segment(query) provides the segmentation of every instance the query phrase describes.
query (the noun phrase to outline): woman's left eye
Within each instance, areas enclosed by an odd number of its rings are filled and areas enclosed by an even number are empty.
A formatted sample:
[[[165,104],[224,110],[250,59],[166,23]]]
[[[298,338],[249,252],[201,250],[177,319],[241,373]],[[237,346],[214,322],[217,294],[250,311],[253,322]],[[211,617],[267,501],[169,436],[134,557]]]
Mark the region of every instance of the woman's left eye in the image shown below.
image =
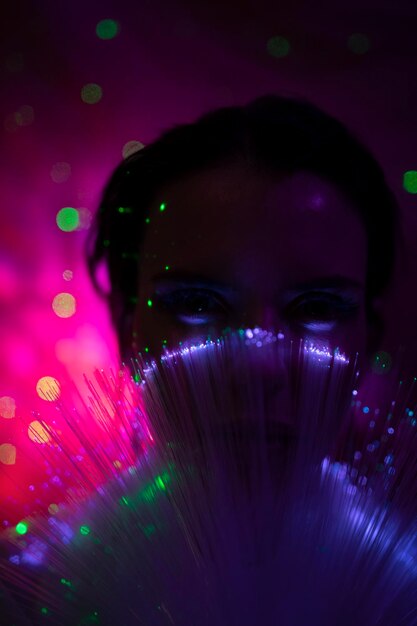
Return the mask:
[[[169,314],[181,323],[194,326],[214,323],[221,320],[227,314],[227,305],[219,295],[209,290],[207,289],[181,289],[166,293],[160,294],[156,294],[155,301],[161,310]]]
[[[324,296],[301,297],[294,301],[287,309],[287,316],[289,321],[302,326],[312,331],[320,332],[332,330],[338,323],[346,320],[353,316],[358,312],[359,306],[358,302],[347,298],[327,294]]]

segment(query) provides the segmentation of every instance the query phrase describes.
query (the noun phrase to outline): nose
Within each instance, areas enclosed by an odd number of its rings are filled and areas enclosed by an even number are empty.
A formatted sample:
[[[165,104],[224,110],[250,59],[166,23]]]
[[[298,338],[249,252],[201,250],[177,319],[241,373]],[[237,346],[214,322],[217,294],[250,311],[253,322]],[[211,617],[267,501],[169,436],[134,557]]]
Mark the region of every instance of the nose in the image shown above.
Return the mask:
[[[272,304],[262,302],[264,303],[259,303],[247,308],[243,314],[243,325],[249,328],[259,327],[272,332],[276,332],[283,331],[284,323],[277,309],[277,307]]]

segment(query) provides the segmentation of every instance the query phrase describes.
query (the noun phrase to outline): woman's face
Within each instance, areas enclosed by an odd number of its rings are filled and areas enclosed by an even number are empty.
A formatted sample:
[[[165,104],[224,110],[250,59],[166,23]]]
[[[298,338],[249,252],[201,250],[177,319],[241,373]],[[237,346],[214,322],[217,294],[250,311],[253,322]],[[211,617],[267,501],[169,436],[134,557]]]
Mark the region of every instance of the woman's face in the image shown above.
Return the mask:
[[[309,172],[273,176],[258,172],[249,166],[236,162],[186,176],[161,188],[151,208],[150,217],[141,251],[138,297],[134,326],[136,349],[158,356],[164,347],[173,348],[185,340],[220,336],[225,328],[260,327],[282,333],[291,338],[307,337],[350,355],[366,353],[367,331],[365,308],[367,242],[365,229],[353,206],[334,185]]]

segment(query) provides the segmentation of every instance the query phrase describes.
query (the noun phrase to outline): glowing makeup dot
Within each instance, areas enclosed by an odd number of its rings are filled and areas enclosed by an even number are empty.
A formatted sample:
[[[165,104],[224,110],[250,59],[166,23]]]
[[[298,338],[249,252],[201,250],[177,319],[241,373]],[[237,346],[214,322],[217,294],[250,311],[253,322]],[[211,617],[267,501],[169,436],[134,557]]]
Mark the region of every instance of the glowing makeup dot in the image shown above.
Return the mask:
[[[360,55],[364,54],[368,51],[370,47],[370,43],[369,38],[365,35],[361,33],[353,33],[348,39],[348,48],[354,53]]]
[[[54,515],[57,513],[58,513],[59,509],[58,505],[54,503],[53,503],[48,506],[48,510],[49,514]]]
[[[152,307],[153,303],[152,300],[148,299],[147,302],[148,307]]]
[[[52,308],[56,315],[61,318],[68,318],[74,315],[76,311],[76,301],[73,295],[68,293],[58,293],[54,298],[52,304]]]
[[[165,269],[167,272],[170,268],[170,266],[168,265],[167,266],[166,264]]]
[[[146,224],[149,224],[150,222],[150,218],[146,218],[145,221]]]
[[[373,371],[378,374],[384,374],[389,372],[391,368],[392,364],[392,359],[389,353],[384,351],[380,351],[375,354],[371,366]]]
[[[41,610],[41,614],[46,615],[48,614],[48,609],[46,607],[42,607]]]
[[[71,174],[71,167],[69,163],[65,162],[56,162],[52,167],[50,173],[51,178],[54,183],[61,183],[66,182],[70,178]]]
[[[20,107],[14,115],[15,122],[19,126],[27,126],[33,123],[34,119],[34,108],[28,105],[25,105]]]
[[[267,41],[267,49],[270,55],[276,58],[280,58],[284,57],[288,55],[290,50],[290,44],[288,40],[284,37],[280,36],[274,36]]]
[[[42,424],[38,420],[34,420],[29,424],[28,431],[28,436],[32,441],[36,443],[43,444],[50,442],[50,437],[47,431]]]
[[[73,278],[73,272],[70,270],[65,270],[62,275],[64,280],[67,281],[71,281]]]
[[[166,209],[166,205],[165,203],[161,203],[159,207],[160,212],[162,212]]]
[[[86,525],[84,525],[80,527],[80,533],[85,536],[87,536],[90,532],[90,528]]]
[[[25,522],[22,521],[18,523],[15,528],[17,534],[22,535],[26,534],[28,530],[28,524]]]
[[[102,89],[98,84],[94,83],[90,83],[83,86],[81,90],[81,98],[85,103],[90,104],[95,104],[99,102],[102,98]]]
[[[55,401],[60,395],[60,385],[58,381],[54,378],[50,376],[44,376],[38,380],[36,385],[36,389],[38,396],[42,399],[49,401]]]
[[[125,213],[129,214],[132,213],[132,208],[130,207],[119,207],[118,210],[118,212],[123,214]]]
[[[406,191],[411,194],[417,194],[417,171],[415,170],[409,170],[404,173],[403,178],[403,186]]]
[[[16,461],[16,448],[13,444],[5,443],[0,445],[0,463],[3,463],[5,465],[14,465]]]
[[[144,348],[144,349],[147,354],[149,352],[149,348],[147,347]]]
[[[352,395],[357,396],[358,395],[358,391],[357,390],[353,390],[352,393]]]
[[[369,407],[365,406],[366,407],[363,407],[362,411],[364,412],[362,413],[368,414],[370,410]]]
[[[138,141],[132,140],[133,141],[129,141],[123,146],[122,153],[123,158],[125,159],[131,155],[139,151],[143,148],[145,147],[144,144]]]
[[[61,231],[67,232],[71,232],[75,230],[79,225],[80,218],[77,209],[70,207],[65,207],[59,211],[56,217],[56,222]]]
[[[0,397],[0,416],[6,419],[12,419],[15,417],[16,405],[14,398],[8,396]]]
[[[103,40],[108,40],[112,39],[117,36],[120,31],[120,26],[118,22],[114,20],[110,19],[102,19],[96,26],[96,33],[99,38]]]

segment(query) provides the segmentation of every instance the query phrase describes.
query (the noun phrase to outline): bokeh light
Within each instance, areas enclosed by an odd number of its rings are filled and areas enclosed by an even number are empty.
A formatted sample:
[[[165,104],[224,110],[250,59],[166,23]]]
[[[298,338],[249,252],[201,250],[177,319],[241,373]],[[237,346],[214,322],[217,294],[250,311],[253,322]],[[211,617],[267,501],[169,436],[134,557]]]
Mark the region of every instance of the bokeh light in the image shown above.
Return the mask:
[[[288,55],[290,51],[290,44],[288,40],[284,37],[280,36],[275,36],[270,38],[267,42],[267,49],[270,55],[279,58],[284,57]]]
[[[9,396],[0,397],[0,416],[6,419],[11,419],[15,417],[16,405],[15,399]]]
[[[77,227],[77,230],[86,230],[90,227],[93,217],[93,216],[92,212],[88,209],[84,207],[82,207],[78,209],[79,221],[79,223]]]
[[[81,92],[81,98],[85,103],[90,104],[95,104],[99,102],[102,98],[102,88],[98,84],[94,83],[88,83],[82,87]]]
[[[49,376],[44,376],[39,379],[36,385],[36,391],[39,397],[44,400],[50,401],[54,401],[60,396],[61,390],[58,380],[53,377]]]
[[[26,534],[28,530],[28,524],[25,522],[22,521],[18,523],[15,528],[17,534],[22,535]]]
[[[354,53],[360,55],[364,54],[368,51],[370,47],[370,43],[369,39],[365,34],[359,33],[353,33],[348,39],[348,48]]]
[[[72,270],[66,269],[68,270],[64,270],[63,275],[63,279],[66,281],[71,281],[73,278],[73,274]]]
[[[59,509],[58,505],[54,503],[51,503],[48,507],[48,511],[50,515],[54,515],[58,513]]]
[[[62,231],[67,232],[71,232],[77,229],[78,225],[79,227],[80,219],[79,213],[76,208],[70,207],[65,207],[60,210],[57,215],[56,220],[58,226]]]
[[[409,170],[404,173],[403,178],[403,186],[406,191],[411,194],[417,194],[417,171],[415,170]]]
[[[7,465],[14,465],[16,461],[16,447],[9,443],[4,443],[0,445],[0,463]]]
[[[51,179],[56,183],[61,183],[66,182],[70,178],[71,174],[71,167],[69,163],[65,162],[56,162],[52,167],[50,173]]]
[[[120,31],[120,26],[118,22],[114,20],[110,19],[103,19],[97,24],[96,29],[96,33],[99,38],[105,40],[114,39]]]
[[[56,295],[53,300],[52,304],[52,308],[56,315],[61,318],[68,318],[74,315],[76,311],[76,300],[72,294],[63,292]]]
[[[42,424],[38,420],[34,420],[29,424],[28,431],[28,436],[33,442],[43,444],[50,442],[50,437],[47,431]]]
[[[15,121],[18,126],[27,126],[33,123],[34,119],[34,110],[32,106],[28,105],[22,105],[14,115]]]
[[[144,146],[141,142],[133,140],[131,140],[124,144],[122,151],[122,155],[124,159],[125,159],[132,154],[133,154],[141,150]]]

